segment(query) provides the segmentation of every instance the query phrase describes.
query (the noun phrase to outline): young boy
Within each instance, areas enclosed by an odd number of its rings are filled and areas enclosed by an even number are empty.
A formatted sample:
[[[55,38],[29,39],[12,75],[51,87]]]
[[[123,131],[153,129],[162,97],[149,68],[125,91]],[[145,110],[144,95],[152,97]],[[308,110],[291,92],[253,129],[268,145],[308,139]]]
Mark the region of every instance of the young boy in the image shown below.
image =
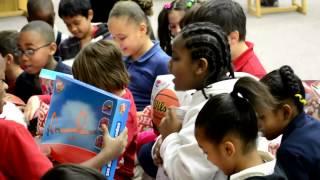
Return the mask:
[[[106,24],[91,25],[91,21],[93,17],[93,10],[91,9],[91,5],[89,0],[61,0],[59,6],[58,14],[60,18],[62,18],[68,29],[73,36],[63,41],[59,47],[60,56],[61,56],[63,60],[71,59],[75,57],[78,53],[82,47],[91,42],[95,42],[99,40],[104,39],[109,36],[109,32],[108,28]],[[107,19],[107,13],[106,16]]]
[[[228,36],[229,43],[231,51],[231,57],[235,72],[246,72],[260,78],[266,74],[266,72],[264,68],[255,54],[253,50],[253,45],[251,42],[245,41],[246,31],[246,17],[244,12],[240,4],[232,0],[226,0],[222,1],[207,1],[196,11],[192,13],[195,13],[191,16],[186,16],[184,22],[189,24],[195,22],[208,21],[221,26],[224,31]]]
[[[18,42],[18,46],[17,53],[20,58],[20,63],[24,71],[17,79],[16,84],[15,95],[16,95],[26,102],[30,96],[34,95],[38,95],[42,94],[39,79],[39,74],[42,68],[48,69],[69,74],[71,74],[71,68],[63,63],[60,58],[54,59],[54,54],[55,54],[57,47],[55,42],[53,29],[50,25],[45,22],[41,21],[32,21],[23,27],[19,35]]]
[[[8,85],[8,89],[5,91],[9,93],[14,93],[16,80],[18,77],[23,71],[20,67],[19,58],[15,52],[17,49],[17,40],[19,33],[16,31],[12,30],[7,30],[5,31],[1,31],[0,34],[0,52],[3,56],[6,66],[5,73],[6,81]]]
[[[27,17],[28,22],[36,20],[41,20],[46,22],[54,28],[54,31],[55,41],[58,47],[62,41],[68,38],[68,36],[67,35],[60,32],[54,25],[55,19],[55,15],[54,8],[53,4],[51,0],[28,0],[27,6],[27,10],[28,14]],[[59,51],[57,50],[55,54],[55,56],[59,56]]]

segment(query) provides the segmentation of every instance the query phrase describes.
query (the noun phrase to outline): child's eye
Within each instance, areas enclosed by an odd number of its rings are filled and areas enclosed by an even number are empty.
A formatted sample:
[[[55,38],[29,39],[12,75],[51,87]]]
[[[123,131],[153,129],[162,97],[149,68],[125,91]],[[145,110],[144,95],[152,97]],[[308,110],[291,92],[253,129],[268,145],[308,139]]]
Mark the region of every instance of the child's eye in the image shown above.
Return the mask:
[[[119,40],[122,41],[126,39],[126,37],[120,37]]]

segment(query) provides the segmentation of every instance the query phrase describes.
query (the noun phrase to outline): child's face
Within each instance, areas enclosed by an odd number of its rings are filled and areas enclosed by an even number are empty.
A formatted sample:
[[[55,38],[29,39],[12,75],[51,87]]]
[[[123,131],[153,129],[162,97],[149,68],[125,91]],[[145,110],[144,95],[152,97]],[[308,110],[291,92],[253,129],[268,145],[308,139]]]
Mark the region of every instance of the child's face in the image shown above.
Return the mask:
[[[134,55],[141,50],[142,42],[143,37],[147,36],[146,27],[144,23],[138,24],[132,20],[128,19],[128,17],[111,17],[108,22],[108,24],[109,30],[112,36],[114,41],[118,44],[124,56],[130,56]]]
[[[265,109],[261,110],[258,109],[257,108],[259,129],[268,140],[272,140],[279,136],[282,132],[283,128],[282,127],[282,123],[284,119],[282,113],[283,115],[283,113],[282,109],[273,110],[269,110]]]
[[[67,27],[70,33],[74,36],[80,39],[84,39],[86,37],[90,35],[91,37],[91,22],[93,15],[90,9],[88,14],[88,18],[85,17],[81,15],[63,17],[63,20]]]
[[[169,27],[168,27],[171,33],[171,35],[175,37],[181,30],[180,26],[180,22],[184,16],[185,14],[185,12],[181,10],[177,11],[179,10],[172,10],[168,15]]]
[[[6,83],[5,82],[5,63],[3,58],[1,54],[0,55],[0,114],[2,113],[3,107],[5,103],[4,103],[5,91],[8,87]]]
[[[26,32],[21,32],[18,39],[18,49],[20,52],[20,66],[29,74],[35,74],[39,73],[41,69],[45,67],[52,58],[53,54],[55,53],[56,47],[55,43],[51,42],[46,42],[42,36],[38,33],[34,31],[24,31]]]
[[[196,72],[198,68],[198,64],[197,63],[192,61],[189,51],[183,45],[183,43],[180,37],[174,41],[173,44],[172,49],[173,53],[172,54],[172,58],[169,63],[169,69],[170,71],[175,77],[173,81],[175,85],[175,89],[183,91],[184,90],[196,89],[200,82],[201,83],[197,77],[197,73]]]
[[[228,154],[225,150],[225,146],[222,142],[221,144],[216,144],[210,141],[205,137],[204,132],[202,128],[196,128],[195,132],[195,136],[199,146],[207,157],[208,161],[220,168],[226,175],[230,175],[233,174],[233,165],[232,161],[235,162]]]

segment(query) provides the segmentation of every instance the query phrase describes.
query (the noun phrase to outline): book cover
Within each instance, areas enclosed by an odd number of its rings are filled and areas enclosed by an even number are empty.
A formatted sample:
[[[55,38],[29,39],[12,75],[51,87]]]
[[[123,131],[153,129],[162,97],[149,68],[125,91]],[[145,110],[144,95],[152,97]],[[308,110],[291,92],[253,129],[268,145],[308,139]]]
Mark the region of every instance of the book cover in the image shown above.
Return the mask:
[[[43,95],[47,94],[51,95],[53,92],[53,88],[54,80],[55,80],[57,75],[63,76],[67,76],[71,78],[73,77],[72,75],[59,72],[46,69],[41,69],[39,76],[40,78],[40,82],[42,93]]]
[[[107,124],[109,128],[109,134],[113,137],[118,136],[120,132],[124,129],[128,116],[128,112],[130,108],[130,102],[117,96],[79,81],[63,75],[57,75],[53,88],[53,93],[47,118],[45,124],[41,143],[46,146],[50,147],[52,157],[59,162],[79,163],[89,159],[99,152],[103,143],[103,135],[100,127],[103,124]],[[117,160],[113,160],[102,168],[102,172],[108,180],[113,178],[117,165]]]

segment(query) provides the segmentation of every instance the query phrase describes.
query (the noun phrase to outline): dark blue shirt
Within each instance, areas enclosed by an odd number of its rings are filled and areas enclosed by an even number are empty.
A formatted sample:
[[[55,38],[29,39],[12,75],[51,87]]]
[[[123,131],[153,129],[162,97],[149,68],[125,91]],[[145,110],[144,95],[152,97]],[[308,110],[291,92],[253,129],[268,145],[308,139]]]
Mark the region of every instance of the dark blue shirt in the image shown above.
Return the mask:
[[[27,102],[30,97],[34,95],[40,95],[43,93],[42,92],[38,75],[30,74],[23,72],[23,73],[19,75],[16,81],[15,95],[19,97],[25,102]],[[55,71],[60,72],[68,74],[72,74],[71,68],[68,66],[62,63],[61,59],[60,58],[56,59],[59,62],[54,70]]]
[[[154,42],[153,47],[149,50],[137,60],[134,60],[129,57],[125,58],[124,61],[130,76],[130,82],[128,87],[133,94],[135,103],[138,111],[142,111],[146,105],[150,105],[150,101],[152,88],[155,80],[158,75],[163,75],[169,73],[168,64],[170,58],[161,48],[158,42]]]
[[[305,113],[301,113],[294,119],[289,124],[283,134],[281,145],[278,150],[277,155],[277,161],[285,172],[289,180],[293,179],[302,180],[315,179],[320,179],[320,122]]]

